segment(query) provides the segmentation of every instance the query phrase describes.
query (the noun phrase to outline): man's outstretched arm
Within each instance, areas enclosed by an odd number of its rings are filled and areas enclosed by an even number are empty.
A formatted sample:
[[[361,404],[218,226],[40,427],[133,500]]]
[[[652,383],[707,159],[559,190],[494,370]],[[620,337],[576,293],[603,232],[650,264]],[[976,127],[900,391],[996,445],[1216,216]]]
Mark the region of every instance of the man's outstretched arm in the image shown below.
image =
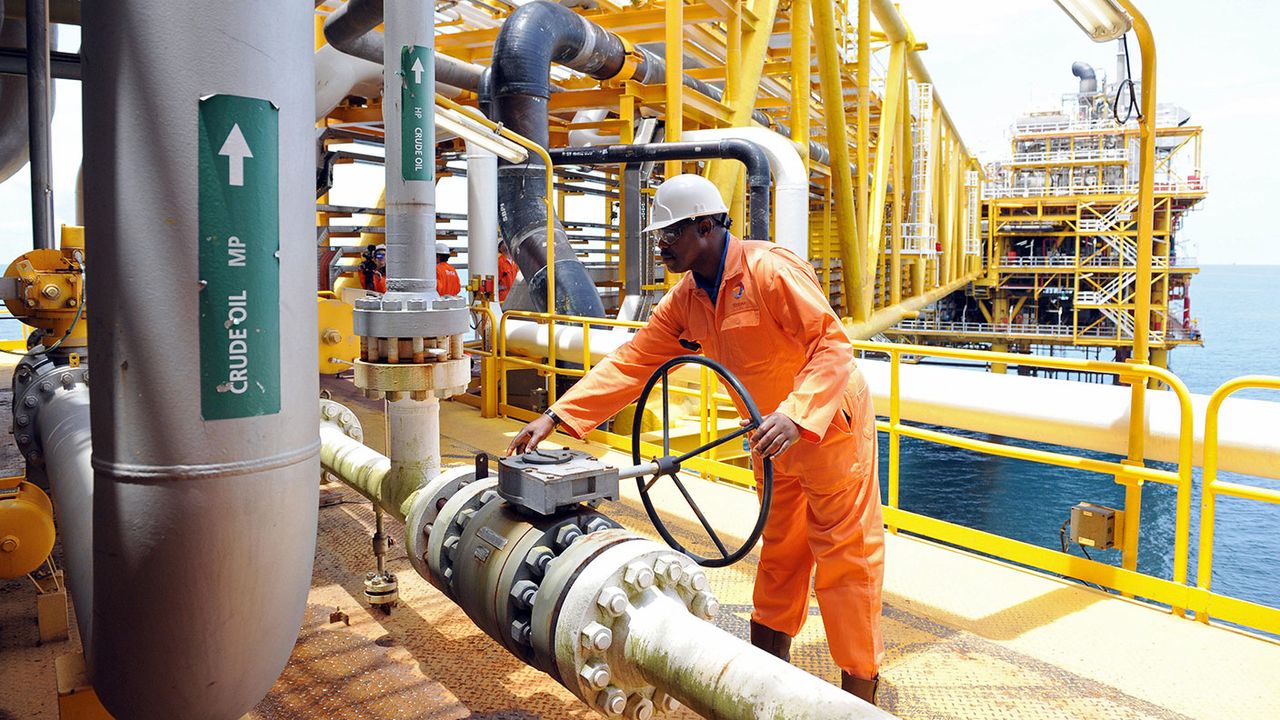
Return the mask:
[[[674,309],[669,294],[655,309],[647,325],[639,330],[631,340],[595,366],[550,408],[571,435],[581,438],[636,398],[649,376],[666,360],[688,352],[678,342],[685,323],[682,310]],[[525,426],[514,438],[507,451],[507,455],[531,451],[555,430],[555,421],[546,414]]]

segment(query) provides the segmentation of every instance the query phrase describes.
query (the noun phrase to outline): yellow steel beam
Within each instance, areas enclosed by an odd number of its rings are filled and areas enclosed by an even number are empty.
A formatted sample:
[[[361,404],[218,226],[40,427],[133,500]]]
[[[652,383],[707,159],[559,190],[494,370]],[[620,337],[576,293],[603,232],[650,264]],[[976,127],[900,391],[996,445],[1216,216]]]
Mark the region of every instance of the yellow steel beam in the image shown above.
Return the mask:
[[[665,117],[665,141],[672,142],[680,140],[683,127],[683,53],[684,39],[683,16],[684,4],[683,0],[667,0],[664,13],[666,46],[665,96],[666,100]],[[664,175],[669,178],[680,173],[681,163],[677,161],[669,161],[665,165]]]
[[[869,161],[870,133],[871,128],[870,115],[871,98],[870,83],[870,47],[871,43],[870,16],[870,0],[858,0],[857,47],[857,101],[856,154],[857,219],[856,238],[857,251],[851,255],[854,262],[868,244],[870,208]],[[854,314],[849,310],[853,307],[860,307],[861,299],[860,285],[856,297],[850,295],[849,289],[854,286],[850,280],[845,280],[846,313],[852,315],[856,321],[866,321],[870,316],[871,308],[867,306],[862,314]],[[846,279],[850,263],[845,263]],[[856,275],[854,279],[861,281]]]
[[[741,24],[740,57],[726,60],[736,69],[731,70],[732,80],[726,83],[725,96],[729,110],[727,121],[728,127],[745,127],[750,125],[760,81],[780,0],[746,0],[738,6],[756,22]],[[717,185],[727,204],[732,201],[741,171],[739,164],[725,161],[716,161],[709,164],[708,177]]]
[[[886,79],[875,159],[872,169],[871,197],[869,207],[868,238],[863,252],[868,253],[867,270],[874,268],[872,264],[884,242],[884,210],[889,182],[889,169],[893,147],[899,141],[900,97],[905,85],[905,42],[892,45]],[[864,298],[871,291],[871,284],[864,275],[864,285],[861,289]]]
[[[815,40],[818,51],[820,82],[826,116],[827,134],[837,221],[837,242],[840,249],[843,305],[846,314],[860,322],[870,318],[871,308],[864,295],[865,278],[864,255],[866,244],[860,241],[855,215],[855,207],[848,143],[848,132],[844,107],[840,55],[837,45],[839,38],[835,22],[834,0],[814,0],[811,7]],[[864,165],[858,168],[859,177],[866,173]]]
[[[790,111],[792,139],[807,167],[809,162],[810,106],[811,88],[811,41],[810,0],[793,0],[791,8],[791,104]]]

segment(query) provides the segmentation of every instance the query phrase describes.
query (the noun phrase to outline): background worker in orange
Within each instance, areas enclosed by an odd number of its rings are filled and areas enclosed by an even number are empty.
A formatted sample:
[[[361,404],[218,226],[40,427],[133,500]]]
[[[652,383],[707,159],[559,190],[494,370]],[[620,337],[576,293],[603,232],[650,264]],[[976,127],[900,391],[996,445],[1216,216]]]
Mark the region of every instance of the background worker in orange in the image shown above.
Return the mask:
[[[460,279],[456,271],[447,261],[454,254],[447,244],[441,241],[436,241],[436,252],[437,264],[436,268],[437,284],[437,292],[442,296],[460,295],[461,291]]]
[[[815,587],[832,657],[842,670],[842,688],[873,703],[883,649],[880,625],[884,543],[878,480],[873,408],[867,387],[853,360],[853,350],[809,263],[772,242],[739,241],[728,233],[727,209],[714,185],[698,175],[678,175],[666,181],[655,194],[653,222],[645,231],[660,231],[661,258],[668,271],[686,274],[656,307],[646,327],[583,378],[542,416],[518,433],[507,452],[528,452],[562,423],[571,434],[581,437],[634,399],[650,374],[663,362],[694,347],[722,363],[741,380],[765,416],[751,438],[758,479],[761,456],[774,459],[774,493],[755,584],[751,642],[788,661],[791,640],[807,619],[810,581],[816,563]]]
[[[505,240],[500,240],[498,247],[498,298],[499,302],[505,301],[507,296],[514,285],[519,268],[511,257],[509,248]]]

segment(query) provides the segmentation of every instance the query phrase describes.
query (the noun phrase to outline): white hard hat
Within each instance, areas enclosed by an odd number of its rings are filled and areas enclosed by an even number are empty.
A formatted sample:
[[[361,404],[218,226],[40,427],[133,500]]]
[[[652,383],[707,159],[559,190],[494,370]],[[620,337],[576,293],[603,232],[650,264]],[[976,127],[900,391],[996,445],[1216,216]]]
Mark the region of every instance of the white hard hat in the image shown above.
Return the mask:
[[[454,253],[449,246],[443,241],[437,241],[435,247],[435,253],[438,255],[451,255]]]
[[[650,225],[645,227],[644,232],[649,232],[661,229],[685,219],[720,214],[724,214],[729,212],[718,190],[712,182],[702,176],[694,174],[681,174],[669,178],[659,186],[655,194]]]

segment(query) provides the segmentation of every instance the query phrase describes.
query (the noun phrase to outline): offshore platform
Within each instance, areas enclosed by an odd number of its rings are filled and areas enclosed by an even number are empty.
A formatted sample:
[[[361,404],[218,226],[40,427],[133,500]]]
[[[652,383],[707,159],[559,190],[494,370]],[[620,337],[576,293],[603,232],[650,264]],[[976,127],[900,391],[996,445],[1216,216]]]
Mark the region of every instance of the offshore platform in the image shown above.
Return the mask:
[[[885,332],[888,337],[907,342],[984,347],[1001,352],[1072,353],[1096,356],[1106,347],[1119,362],[1131,356],[1135,334],[1134,316],[1138,251],[1139,109],[1127,42],[1119,40],[1114,74],[1110,80],[1086,63],[1076,62],[1071,69],[1079,83],[1077,91],[1062,95],[1060,106],[1019,116],[1011,127],[1009,156],[986,164],[982,196],[982,273],[966,288]],[[1151,363],[1168,368],[1168,352],[1182,344],[1203,345],[1202,334],[1192,313],[1190,285],[1199,268],[1176,237],[1184,217],[1206,197],[1207,189],[1201,166],[1201,127],[1190,123],[1190,113],[1175,104],[1157,104],[1155,122],[1154,220],[1151,255],[1150,324]],[[921,245],[927,252],[938,246],[926,234]],[[993,371],[1004,371],[1004,365],[995,362]]]
[[[1141,55],[1108,82],[1078,65],[1079,89],[1054,110],[1017,120],[1010,161],[986,165],[968,150],[925,63],[925,46],[889,0],[320,0],[316,2],[3,0],[0,13],[0,180],[30,162],[33,246],[8,264],[0,294],[22,337],[6,343],[12,440],[0,445],[0,718],[575,718],[1254,717],[1280,716],[1280,610],[1273,599],[1224,591],[1221,559],[1273,564],[1220,541],[1235,508],[1280,505],[1280,403],[1232,397],[1243,388],[1280,388],[1280,377],[1250,375],[1198,396],[1166,367],[1170,347],[1199,340],[1186,289],[1194,270],[1174,239],[1181,216],[1204,197],[1197,128],[1155,99],[1156,37],[1131,0],[1059,0],[1044,13],[1103,42],[1132,37]],[[666,177],[696,171],[716,184],[741,237],[779,243],[809,261],[856,349],[879,416],[886,536],[884,691],[875,707],[840,689],[817,622],[807,624],[788,663],[746,641],[763,510],[734,402],[735,382],[694,356],[600,429],[535,457],[500,458],[514,433],[642,325],[676,278],[664,273],[645,227],[653,188]],[[1060,507],[1062,546],[1031,544],[903,508],[902,493],[933,492],[944,478],[902,470],[908,440],[953,448],[978,464],[1028,462],[1089,472],[1101,492],[1121,485],[1123,504]],[[82,180],[75,215],[56,227],[52,203],[52,78],[78,81],[84,103]],[[1114,386],[918,363],[919,359],[1108,376]],[[461,271],[463,289],[450,294],[436,276],[441,261]],[[1066,347],[1114,347],[1115,358],[1063,356]],[[1139,551],[1157,547],[1169,568],[1139,567]],[[55,31],[76,28],[81,47],[54,48]],[[501,253],[508,253],[520,276],[507,295]],[[1168,517],[1152,528],[1153,485]]]

